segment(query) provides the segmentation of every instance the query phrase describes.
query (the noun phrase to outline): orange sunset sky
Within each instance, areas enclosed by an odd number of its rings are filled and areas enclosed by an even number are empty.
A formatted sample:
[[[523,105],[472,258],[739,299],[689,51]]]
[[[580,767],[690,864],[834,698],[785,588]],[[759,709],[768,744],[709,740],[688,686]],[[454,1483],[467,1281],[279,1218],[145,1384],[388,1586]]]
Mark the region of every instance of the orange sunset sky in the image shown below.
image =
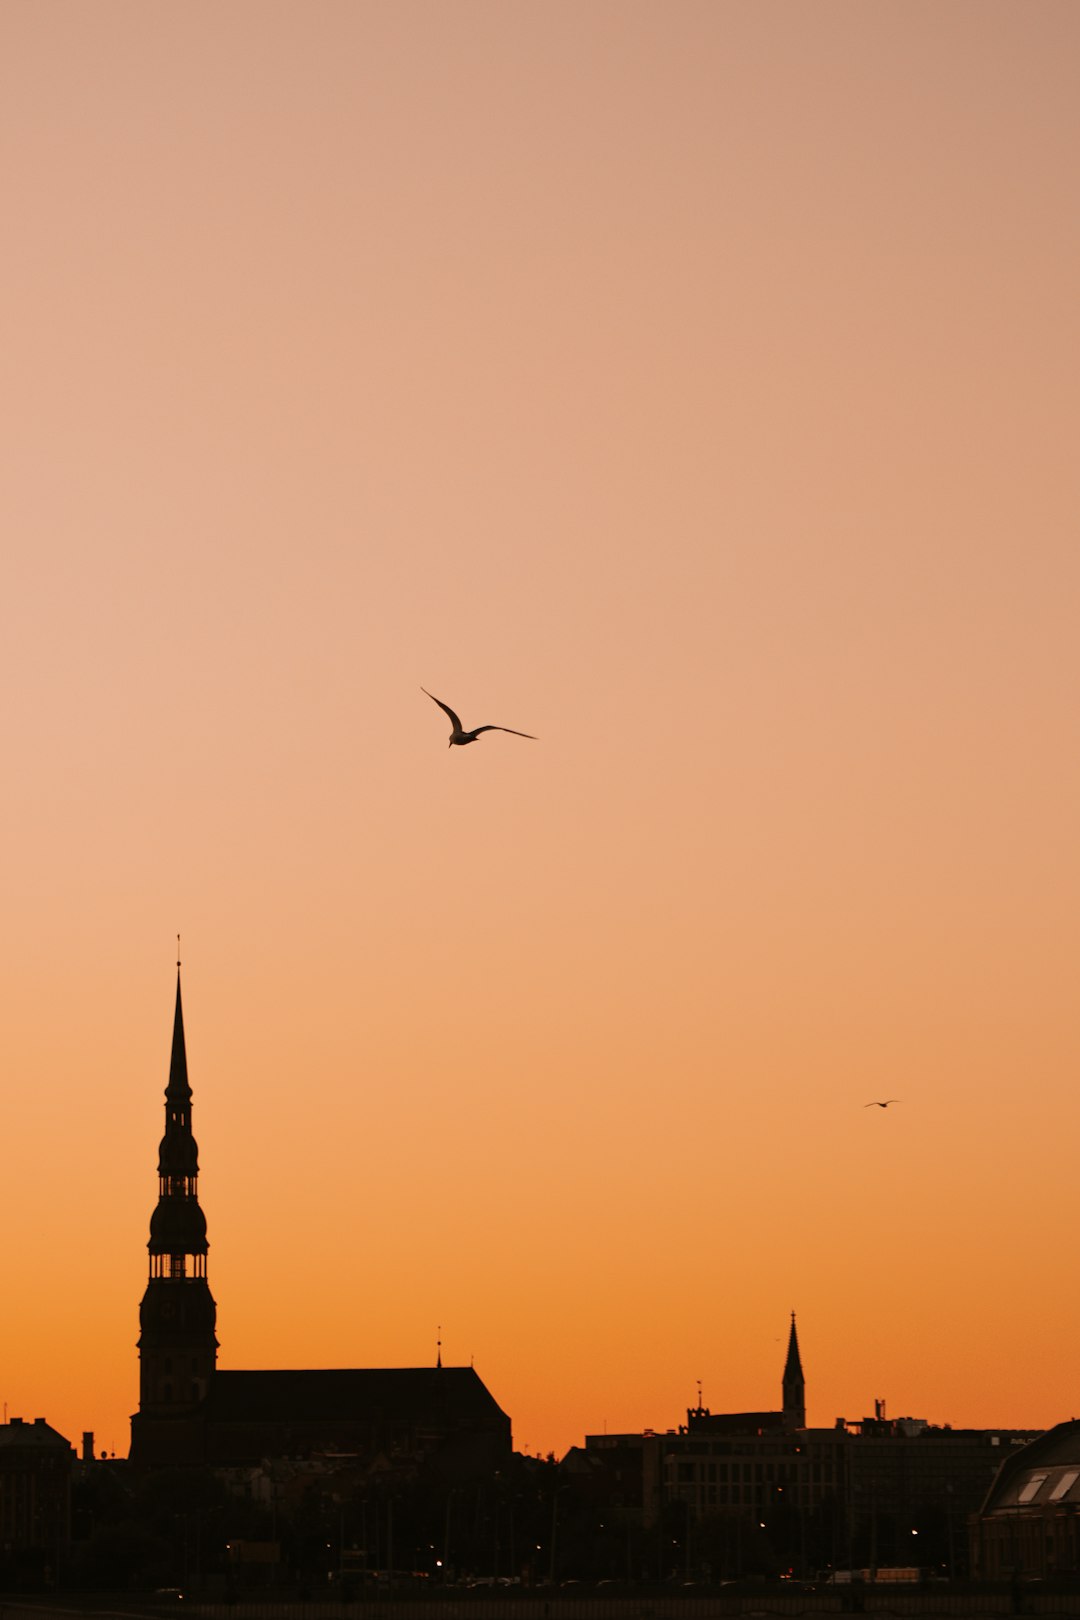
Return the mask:
[[[1080,6],[1052,0],[615,0],[1,1],[0,22],[3,1003],[3,1323],[0,1395],[9,1411],[126,1454],[171,1029],[177,932],[222,1367],[413,1365],[474,1362],[528,1450],[563,1450],[588,1432],[676,1425],[697,1393],[716,1411],[777,1406],[789,1310],[797,1310],[811,1424],[873,1410],[973,1425],[1048,1425],[1080,1411],[1076,1222],[1080,768],[1077,749]],[[536,733],[454,749],[422,683],[463,715]]]

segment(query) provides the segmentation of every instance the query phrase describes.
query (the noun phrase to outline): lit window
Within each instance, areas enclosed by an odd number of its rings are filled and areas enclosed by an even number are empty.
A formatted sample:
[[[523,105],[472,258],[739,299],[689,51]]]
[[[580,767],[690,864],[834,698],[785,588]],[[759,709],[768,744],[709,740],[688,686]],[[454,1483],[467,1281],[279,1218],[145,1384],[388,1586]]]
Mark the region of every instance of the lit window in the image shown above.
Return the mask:
[[[1025,1483],[1018,1494],[1018,1503],[1030,1503],[1038,1493],[1048,1477],[1047,1472],[1032,1475]]]
[[[1059,1501],[1067,1495],[1080,1476],[1080,1469],[1071,1469],[1059,1478],[1050,1492],[1049,1501]]]

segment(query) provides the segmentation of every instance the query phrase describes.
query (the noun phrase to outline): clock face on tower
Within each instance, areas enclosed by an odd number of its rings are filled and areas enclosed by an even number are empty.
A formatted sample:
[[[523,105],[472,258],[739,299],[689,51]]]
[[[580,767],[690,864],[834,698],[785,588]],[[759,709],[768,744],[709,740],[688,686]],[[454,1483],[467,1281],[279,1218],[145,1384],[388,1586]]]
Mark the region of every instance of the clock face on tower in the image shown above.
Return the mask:
[[[162,1317],[168,1319],[173,1317],[175,1313],[175,1307],[171,1302],[162,1303],[161,1310]]]

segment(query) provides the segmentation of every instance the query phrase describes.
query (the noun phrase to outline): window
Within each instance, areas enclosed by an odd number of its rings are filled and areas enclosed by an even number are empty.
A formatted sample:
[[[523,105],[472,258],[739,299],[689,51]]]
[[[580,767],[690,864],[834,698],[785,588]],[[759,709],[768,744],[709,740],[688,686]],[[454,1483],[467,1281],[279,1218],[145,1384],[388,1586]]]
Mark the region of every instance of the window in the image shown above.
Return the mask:
[[[1030,1503],[1035,1498],[1048,1477],[1046,1471],[1029,1477],[1020,1490],[1017,1499],[1019,1503]]]
[[[1050,1493],[1049,1501],[1060,1501],[1067,1495],[1080,1476],[1080,1469],[1070,1469],[1057,1480]]]

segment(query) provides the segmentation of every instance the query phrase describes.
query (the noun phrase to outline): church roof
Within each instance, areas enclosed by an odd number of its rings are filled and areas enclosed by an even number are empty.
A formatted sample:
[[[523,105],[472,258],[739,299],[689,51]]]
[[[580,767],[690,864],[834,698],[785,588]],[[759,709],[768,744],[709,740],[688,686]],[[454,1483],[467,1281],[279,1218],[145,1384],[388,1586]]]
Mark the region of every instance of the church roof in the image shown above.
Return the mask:
[[[216,1370],[202,1412],[210,1423],[284,1423],[342,1421],[414,1422],[428,1416],[441,1422],[509,1421],[473,1368],[422,1368],[237,1371]]]

